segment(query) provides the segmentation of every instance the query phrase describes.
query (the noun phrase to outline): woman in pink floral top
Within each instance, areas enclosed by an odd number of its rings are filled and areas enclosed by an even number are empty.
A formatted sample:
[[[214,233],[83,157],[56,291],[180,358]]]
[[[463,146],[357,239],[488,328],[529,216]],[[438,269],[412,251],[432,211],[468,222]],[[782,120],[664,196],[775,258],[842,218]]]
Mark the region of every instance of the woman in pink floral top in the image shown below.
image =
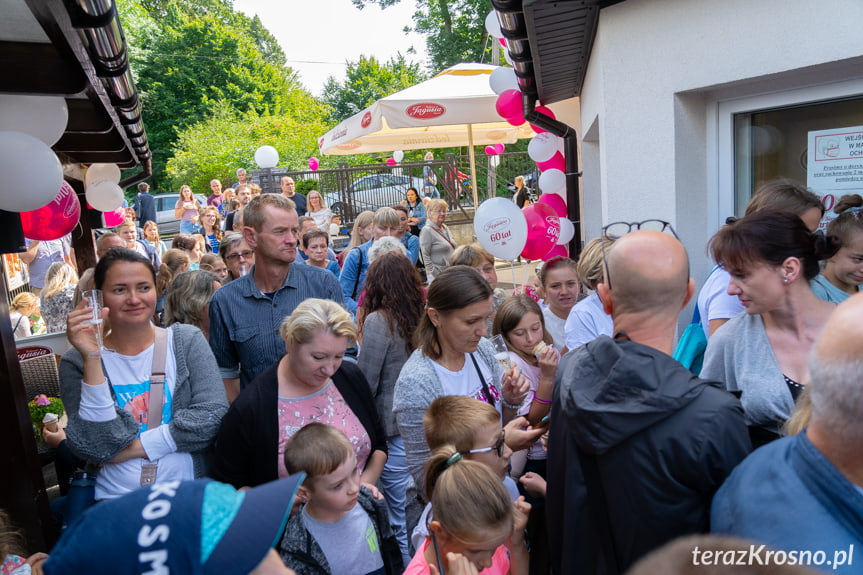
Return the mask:
[[[346,348],[356,339],[356,329],[351,317],[341,306],[329,300],[307,299],[284,321],[280,331],[288,352],[280,361],[263,372],[242,391],[225,416],[216,443],[213,478],[239,487],[258,485],[287,475],[284,463],[284,451],[287,440],[302,427],[313,421],[329,424],[343,431],[354,446],[363,483],[373,486],[378,480],[387,458],[386,437],[367,380],[355,364],[342,361]]]

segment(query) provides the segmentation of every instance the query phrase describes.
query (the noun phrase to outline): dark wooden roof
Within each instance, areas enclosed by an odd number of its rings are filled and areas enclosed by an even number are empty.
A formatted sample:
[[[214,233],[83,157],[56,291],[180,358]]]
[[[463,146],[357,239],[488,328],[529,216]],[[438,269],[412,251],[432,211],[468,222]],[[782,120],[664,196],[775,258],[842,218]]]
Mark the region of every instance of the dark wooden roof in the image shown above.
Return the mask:
[[[582,88],[601,9],[624,0],[492,0],[492,4],[497,11],[522,91],[535,96],[544,104],[548,104],[579,96]]]
[[[4,15],[0,20],[0,93],[65,96],[69,112],[69,120],[65,133],[53,147],[63,163],[117,163],[122,169],[142,165],[146,174],[150,173],[150,151],[141,115],[141,105],[129,67],[125,39],[112,0],[1,0]]]

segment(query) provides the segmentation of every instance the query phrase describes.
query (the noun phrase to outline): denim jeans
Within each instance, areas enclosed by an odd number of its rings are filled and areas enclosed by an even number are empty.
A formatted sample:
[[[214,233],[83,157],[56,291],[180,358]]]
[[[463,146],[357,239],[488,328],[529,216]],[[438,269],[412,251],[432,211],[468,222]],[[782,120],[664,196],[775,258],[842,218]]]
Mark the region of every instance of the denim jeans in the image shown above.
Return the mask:
[[[408,548],[408,538],[406,525],[405,510],[406,495],[405,490],[410,479],[410,475],[406,461],[405,451],[403,441],[400,436],[393,436],[388,438],[388,458],[380,478],[380,483],[387,503],[390,520],[398,542],[405,566],[410,562],[411,558]]]
[[[186,234],[192,234],[196,228],[196,224],[189,220],[181,220],[180,224],[179,233]]]

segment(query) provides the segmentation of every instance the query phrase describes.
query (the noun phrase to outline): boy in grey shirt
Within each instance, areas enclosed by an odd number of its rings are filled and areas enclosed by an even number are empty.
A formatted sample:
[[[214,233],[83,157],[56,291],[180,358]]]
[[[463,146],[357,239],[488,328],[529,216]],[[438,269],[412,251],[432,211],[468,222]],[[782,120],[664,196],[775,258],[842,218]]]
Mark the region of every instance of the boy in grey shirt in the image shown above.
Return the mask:
[[[399,575],[404,568],[399,547],[391,527],[385,505],[376,489],[360,485],[360,472],[353,446],[341,431],[331,426],[315,422],[305,426],[289,439],[285,451],[285,466],[290,474],[302,469],[307,475],[297,495],[303,503],[298,512],[291,516],[279,546],[279,553],[284,563],[299,575],[309,575],[321,573],[355,575]]]

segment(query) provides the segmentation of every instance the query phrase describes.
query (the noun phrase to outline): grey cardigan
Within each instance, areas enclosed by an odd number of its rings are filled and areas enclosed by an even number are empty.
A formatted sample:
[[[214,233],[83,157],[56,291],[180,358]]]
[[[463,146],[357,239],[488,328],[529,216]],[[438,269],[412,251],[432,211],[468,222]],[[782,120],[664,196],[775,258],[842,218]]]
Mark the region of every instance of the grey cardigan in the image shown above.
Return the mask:
[[[444,223],[441,229],[429,220],[420,232],[420,242],[421,254],[425,268],[430,276],[435,277],[440,274],[443,270],[449,266],[450,257],[455,247],[455,241],[449,233],[449,230]],[[449,235],[453,243],[447,242],[445,238],[441,236],[441,233]]]
[[[728,391],[740,391],[746,425],[766,428],[775,432],[790,415],[794,407],[793,398],[772,350],[760,315],[741,313],[720,327],[709,339],[700,378],[724,382]]]
[[[404,443],[408,468],[420,492],[424,490],[423,472],[424,466],[431,454],[426,442],[422,419],[427,408],[433,400],[444,394],[442,385],[431,360],[419,349],[414,351],[403,367],[396,383],[393,406],[399,430]],[[478,361],[483,361],[491,373],[495,382],[500,382],[501,376],[500,368],[494,357],[494,348],[490,341],[482,338],[474,355]]]
[[[376,310],[366,317],[363,326],[363,338],[357,362],[367,380],[376,404],[377,410],[384,426],[387,437],[399,436],[399,431],[392,407],[396,382],[400,372],[408,357],[404,341],[398,331],[391,331],[387,316]]]
[[[173,332],[173,346],[176,363],[176,382],[173,394],[173,419],[167,426],[179,452],[192,454],[195,477],[200,478],[207,474],[206,452],[215,439],[221,420],[228,408],[224,386],[214,357],[207,342],[199,328],[183,324],[175,324],[168,328]],[[77,350],[73,348],[64,354],[60,366],[61,394],[68,417],[66,432],[71,449],[82,458],[97,463],[109,461],[134,441],[141,426],[132,414],[115,406],[117,417],[107,422],[84,421],[79,415],[84,362]]]

